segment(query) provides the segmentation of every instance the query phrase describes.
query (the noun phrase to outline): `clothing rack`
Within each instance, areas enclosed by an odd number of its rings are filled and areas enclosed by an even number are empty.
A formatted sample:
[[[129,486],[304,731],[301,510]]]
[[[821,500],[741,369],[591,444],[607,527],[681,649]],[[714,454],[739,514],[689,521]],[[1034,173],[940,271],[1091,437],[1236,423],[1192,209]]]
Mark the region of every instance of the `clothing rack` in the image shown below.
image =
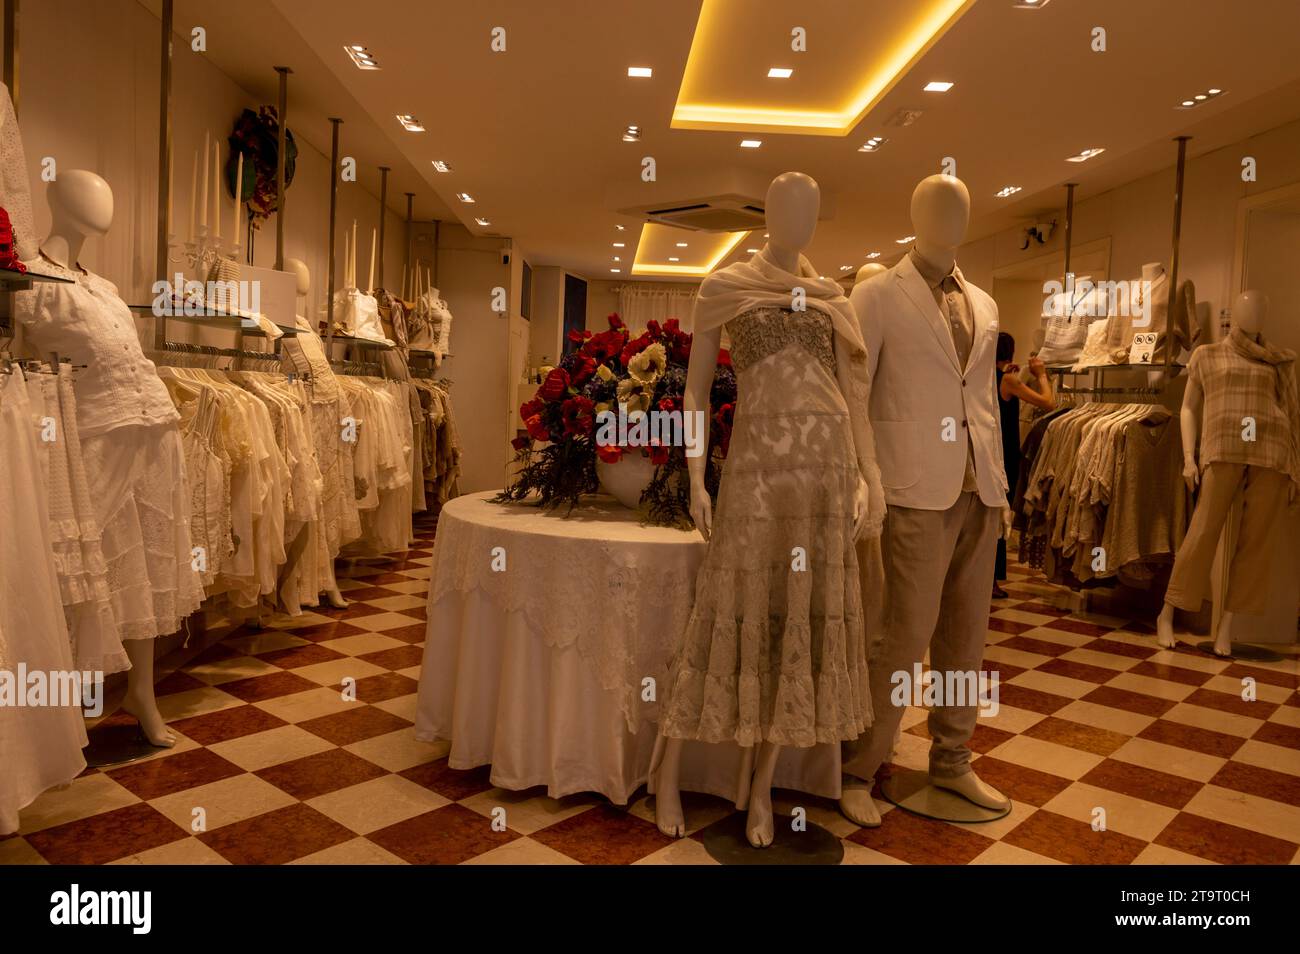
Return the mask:
[[[383,367],[377,362],[362,362],[347,360],[330,359],[329,363],[331,367],[339,370],[346,375],[383,377]]]

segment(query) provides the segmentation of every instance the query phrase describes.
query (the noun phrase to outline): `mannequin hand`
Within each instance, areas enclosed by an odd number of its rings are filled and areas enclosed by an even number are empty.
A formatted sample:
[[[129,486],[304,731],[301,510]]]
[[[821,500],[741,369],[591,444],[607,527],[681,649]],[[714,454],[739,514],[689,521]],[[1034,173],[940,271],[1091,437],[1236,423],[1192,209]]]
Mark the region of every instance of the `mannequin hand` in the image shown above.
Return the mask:
[[[1199,482],[1199,469],[1194,461],[1189,460],[1185,462],[1182,474],[1189,493],[1194,492]]]
[[[690,494],[690,515],[696,527],[707,542],[711,538],[712,509],[711,499],[702,481],[698,483],[692,482]]]
[[[1002,539],[1009,540],[1013,525],[1014,517],[1011,507],[1004,507],[1001,514],[1001,530],[1000,535]]]
[[[862,538],[870,512],[870,498],[869,487],[865,479],[859,476],[858,484],[855,491],[853,513],[853,537],[855,541]]]

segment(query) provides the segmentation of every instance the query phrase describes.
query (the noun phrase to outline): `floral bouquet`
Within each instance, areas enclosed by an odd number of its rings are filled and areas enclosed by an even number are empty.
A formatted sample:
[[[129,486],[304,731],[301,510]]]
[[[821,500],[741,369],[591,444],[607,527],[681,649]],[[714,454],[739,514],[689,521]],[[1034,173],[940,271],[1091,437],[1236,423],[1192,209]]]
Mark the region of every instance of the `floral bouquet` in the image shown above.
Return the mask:
[[[640,499],[646,521],[659,525],[690,528],[687,445],[692,429],[685,421],[683,398],[693,336],[681,331],[677,319],[649,322],[645,332],[633,340],[618,314],[611,314],[606,332],[574,331],[568,335],[574,347],[556,367],[548,369],[534,397],[519,408],[526,433],[512,441],[519,469],[514,481],[495,499],[499,502],[520,501],[536,494],[540,506],[555,508],[566,503],[571,510],[583,495],[598,492],[597,459],[613,465],[631,453],[648,457],[655,471]],[[706,458],[706,488],[715,496],[730,439],[737,387],[727,350],[720,351],[710,396],[711,415],[706,434],[697,434]]]

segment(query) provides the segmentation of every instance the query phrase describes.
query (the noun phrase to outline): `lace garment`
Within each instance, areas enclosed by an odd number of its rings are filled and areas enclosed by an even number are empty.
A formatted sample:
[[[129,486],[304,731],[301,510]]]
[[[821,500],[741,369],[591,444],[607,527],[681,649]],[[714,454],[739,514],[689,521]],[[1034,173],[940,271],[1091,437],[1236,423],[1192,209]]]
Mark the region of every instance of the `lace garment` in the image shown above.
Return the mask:
[[[801,747],[855,738],[872,722],[862,606],[853,532],[853,505],[859,474],[847,405],[837,382],[831,319],[822,311],[795,312],[763,305],[727,321],[738,388],[737,407],[706,558],[696,580],[694,605],[670,669],[659,728],[667,737],[752,746],[762,741]]]
[[[36,259],[38,252],[38,240],[34,230],[34,219],[24,149],[19,127],[8,88],[0,84],[0,174],[0,206],[7,211],[14,233],[16,257],[26,262]]]

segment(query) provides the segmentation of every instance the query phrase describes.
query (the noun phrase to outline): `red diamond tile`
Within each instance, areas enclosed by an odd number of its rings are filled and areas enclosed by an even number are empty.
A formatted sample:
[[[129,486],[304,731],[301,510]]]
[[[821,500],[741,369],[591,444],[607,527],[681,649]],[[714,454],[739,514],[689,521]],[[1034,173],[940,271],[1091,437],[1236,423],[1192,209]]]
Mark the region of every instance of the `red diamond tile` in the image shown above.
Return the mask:
[[[391,671],[397,671],[421,665],[423,658],[423,647],[409,645],[365,654],[357,657],[364,661]]]
[[[1070,786],[1070,780],[1046,772],[1005,761],[993,756],[984,755],[973,763],[973,769],[982,780],[1000,790],[1014,801],[1024,802],[1040,807]]]
[[[345,658],[344,654],[314,643],[304,646],[293,647],[257,654],[257,658],[283,669],[289,670]]]
[[[609,805],[598,805],[532,834],[532,839],[585,864],[629,864],[671,844],[673,840],[662,834],[653,823]]]
[[[995,617],[989,617],[987,629],[991,631],[1018,635],[1035,628],[1036,624]]]
[[[999,704],[1043,714],[1050,715],[1074,701],[1067,697],[1010,684],[1001,684],[999,688]]]
[[[1002,838],[1005,843],[1069,864],[1131,864],[1146,846],[1144,841],[1112,830],[1097,831],[1089,824],[1040,808]]]
[[[1160,716],[1167,712],[1177,704],[1173,701],[1109,686],[1100,686],[1082,697],[1082,701],[1103,705],[1143,715]]]
[[[51,864],[66,865],[93,865],[102,864],[186,838],[190,834],[146,803],[139,803],[26,835],[24,839]]]
[[[1183,701],[1191,704],[1251,718],[1268,719],[1277,708],[1277,704],[1260,700],[1248,701],[1237,695],[1203,688],[1199,688]]]
[[[416,693],[418,689],[418,681],[394,672],[360,678],[356,683],[357,697],[359,701],[371,704]]]
[[[1176,809],[1182,809],[1203,787],[1197,782],[1181,777],[1130,763],[1107,758],[1084,775],[1080,781],[1097,787]]]
[[[997,644],[999,647],[1051,657],[1055,657],[1071,651],[1073,647],[1063,644],[1022,635],[1011,637]]]
[[[1100,637],[1112,631],[1113,627],[1066,618],[1060,618],[1044,624],[1044,627],[1086,636]]]
[[[204,747],[109,770],[105,774],[140,798],[148,800],[242,774],[244,770]]]
[[[340,621],[334,621],[327,623],[320,623],[291,629],[292,636],[316,643],[368,632],[352,624]],[[341,613],[347,611],[330,609],[330,613]]]
[[[1112,679],[1118,674],[1117,670],[1056,658],[1037,666],[1036,671],[1083,681],[1091,682],[1101,685]]]
[[[286,725],[285,721],[256,706],[242,705],[170,723],[170,727],[201,745],[207,746]]]
[[[1293,775],[1234,761],[1228,761],[1209,782],[1214,785],[1299,807],[1300,807],[1300,781]],[[1296,838],[1300,841],[1300,832],[1296,832]]]
[[[177,670],[155,683],[154,687],[155,697],[161,697],[167,695],[199,689],[206,688],[208,684],[197,679],[182,670]]]
[[[978,833],[974,827],[962,828],[947,823],[919,817],[900,808],[884,813],[880,827],[859,829],[848,836],[848,840],[912,864],[967,864],[993,844],[994,840]]]
[[[449,767],[444,759],[434,762],[425,763],[399,773],[402,777],[421,785],[453,801],[459,801],[492,788],[489,766],[482,766],[469,770],[457,770]]]
[[[1137,646],[1111,639],[1100,638],[1088,643],[1079,648],[1100,652],[1104,652],[1132,659],[1146,659],[1158,652],[1158,647],[1153,643],[1151,647]]]
[[[1249,676],[1253,678],[1259,683],[1295,690],[1300,689],[1300,674],[1269,669],[1237,663],[1233,663],[1220,674],[1237,679]]]
[[[306,800],[370,780],[387,774],[382,768],[342,749],[334,749],[324,752],[272,766],[253,773],[300,800]]]
[[[1205,672],[1167,665],[1146,660],[1135,665],[1128,671],[1132,674],[1190,686],[1201,686],[1211,678],[1211,674]]]
[[[354,708],[311,719],[298,723],[299,727],[339,746],[344,746],[380,735],[410,727],[412,723],[405,719],[369,705],[359,704]]]
[[[1296,853],[1298,844],[1181,811],[1167,827],[1154,839],[1154,843],[1223,864],[1260,864],[1287,865]]]
[[[511,830],[493,831],[492,819],[457,804],[451,804],[370,833],[368,839],[411,864],[421,865],[444,864],[459,864],[518,838],[519,834]]]
[[[199,839],[233,864],[246,865],[273,865],[284,864],[355,838],[356,834],[308,805],[298,803],[214,829],[199,835]]]
[[[1040,601],[1030,601],[1016,604],[1013,608],[1018,611],[1053,617],[1061,617],[1069,615],[1069,611]]]
[[[1139,738],[1162,743],[1223,758],[1229,758],[1246,742],[1243,738],[1161,719],[1149,725],[1138,734]]]
[[[318,688],[318,685],[290,672],[286,671],[224,683],[219,687],[223,691],[245,702],[257,702],[272,699]]]

